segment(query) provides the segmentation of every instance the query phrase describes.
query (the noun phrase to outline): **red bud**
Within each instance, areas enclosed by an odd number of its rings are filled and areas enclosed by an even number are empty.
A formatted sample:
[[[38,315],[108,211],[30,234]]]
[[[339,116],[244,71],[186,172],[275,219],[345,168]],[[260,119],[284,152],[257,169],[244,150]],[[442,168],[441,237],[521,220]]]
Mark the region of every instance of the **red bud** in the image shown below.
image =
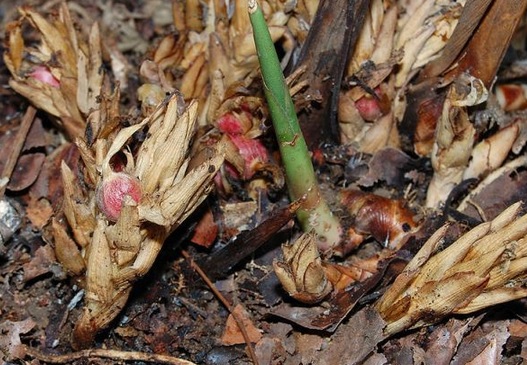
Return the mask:
[[[141,187],[138,179],[122,172],[113,173],[99,184],[96,191],[96,199],[98,207],[103,214],[111,221],[117,221],[120,215],[124,200],[126,196],[130,196],[135,202],[139,203],[141,199]]]

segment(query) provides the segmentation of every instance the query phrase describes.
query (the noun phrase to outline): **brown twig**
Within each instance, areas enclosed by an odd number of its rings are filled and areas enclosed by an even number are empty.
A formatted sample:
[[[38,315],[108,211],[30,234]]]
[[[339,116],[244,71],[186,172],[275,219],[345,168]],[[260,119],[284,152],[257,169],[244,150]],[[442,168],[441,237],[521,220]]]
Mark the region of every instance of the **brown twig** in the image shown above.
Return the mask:
[[[302,204],[303,198],[286,206],[273,211],[270,216],[253,229],[244,231],[239,234],[233,239],[223,248],[209,255],[201,264],[205,270],[209,278],[217,279],[226,276],[231,269],[252,254],[263,245],[267,242],[283,227],[294,218],[294,214]]]
[[[56,364],[63,364],[72,362],[79,359],[100,358],[105,358],[120,361],[140,361],[165,364],[178,365],[197,365],[190,361],[167,355],[145,353],[141,352],[133,352],[105,349],[89,349],[62,355],[54,355],[42,353],[32,348],[27,348],[27,354],[41,361]]]
[[[202,279],[215,295],[222,303],[233,317],[237,324],[244,339],[246,343],[249,355],[254,365],[258,365],[258,361],[250,340],[249,336],[241,318],[235,313],[234,309],[227,299],[225,298],[208,277],[207,275],[193,259],[188,253],[187,251],[183,250],[182,255],[189,261],[192,268],[199,274]]]
[[[2,198],[5,193],[8,183],[14,170],[28,133],[32,125],[34,118],[36,114],[36,110],[33,106],[29,106],[22,120],[10,153],[7,158],[4,168],[0,177],[0,198]]]

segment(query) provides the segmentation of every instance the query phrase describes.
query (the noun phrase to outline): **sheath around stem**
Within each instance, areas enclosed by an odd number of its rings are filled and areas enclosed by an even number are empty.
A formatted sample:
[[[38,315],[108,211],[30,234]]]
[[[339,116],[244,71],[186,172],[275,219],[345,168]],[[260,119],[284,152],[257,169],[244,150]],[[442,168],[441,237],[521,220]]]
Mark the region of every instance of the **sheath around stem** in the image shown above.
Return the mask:
[[[263,80],[265,94],[279,146],[286,175],[286,179],[291,200],[301,200],[302,206],[297,212],[297,217],[306,232],[312,231],[318,236],[318,247],[323,251],[327,251],[339,244],[341,239],[342,230],[338,219],[333,215],[321,194],[307,146],[298,122],[293,102],[289,93],[271,37],[261,9],[255,0],[248,0],[248,6],[250,19],[253,29],[255,42]]]

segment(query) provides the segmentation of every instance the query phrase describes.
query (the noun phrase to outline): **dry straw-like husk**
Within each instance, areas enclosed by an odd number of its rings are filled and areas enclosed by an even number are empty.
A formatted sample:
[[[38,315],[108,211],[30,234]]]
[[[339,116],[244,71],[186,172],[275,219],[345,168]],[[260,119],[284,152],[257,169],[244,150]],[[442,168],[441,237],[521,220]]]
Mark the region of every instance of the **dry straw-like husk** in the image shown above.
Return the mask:
[[[468,314],[498,304],[527,296],[527,290],[524,285],[527,269],[527,215],[519,216],[521,204],[515,203],[490,222],[483,223],[469,231],[441,252],[436,253],[447,230],[447,226],[442,227],[430,238],[376,304],[376,308],[387,323],[385,331],[388,335],[407,329],[433,324],[450,314]]]
[[[83,191],[66,164],[61,167],[65,189],[64,213],[76,244],[81,250],[81,255],[65,255],[72,247],[72,240],[65,233],[65,228],[58,224],[54,225],[54,235],[57,252],[65,267],[77,275],[85,269],[85,304],[81,318],[77,322],[74,332],[73,345],[78,348],[90,345],[96,333],[111,322],[124,306],[134,282],[150,269],[168,235],[184,221],[205,198],[210,190],[212,179],[223,162],[223,157],[215,150],[210,150],[210,158],[189,170],[189,151],[196,128],[197,114],[197,103],[193,102],[186,106],[180,96],[173,94],[166,102],[162,103],[152,115],[136,125],[122,129],[108,140],[99,139],[90,148],[83,140],[78,143],[87,171],[101,171],[95,178],[94,185],[99,185],[115,174],[109,162],[116,154],[124,152],[127,157],[125,172],[139,180],[142,193],[141,201],[137,202],[126,196],[123,208],[117,221],[112,224],[95,206],[95,188]],[[135,156],[123,149],[135,132],[147,126],[149,133]]]
[[[36,11],[29,7],[20,7],[19,11],[22,17],[19,21],[11,23],[8,27],[9,47],[4,54],[4,61],[13,77],[9,82],[11,87],[26,98],[38,108],[57,118],[57,122],[71,140],[83,135],[86,124],[85,119],[91,110],[97,108],[97,98],[103,85],[102,56],[99,28],[97,22],[93,24],[85,40],[75,30],[67,5],[64,1],[59,8],[58,16],[51,21],[46,19]],[[26,46],[22,34],[22,27],[27,22],[41,35],[41,43],[35,47]]]

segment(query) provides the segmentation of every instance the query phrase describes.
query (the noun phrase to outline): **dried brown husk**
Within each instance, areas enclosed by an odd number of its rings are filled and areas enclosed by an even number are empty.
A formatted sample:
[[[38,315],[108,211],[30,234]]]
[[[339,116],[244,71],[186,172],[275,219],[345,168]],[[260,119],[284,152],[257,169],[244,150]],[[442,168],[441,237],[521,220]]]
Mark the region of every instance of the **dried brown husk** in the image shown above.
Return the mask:
[[[315,238],[312,234],[304,234],[292,243],[282,246],[283,254],[283,261],[274,261],[273,265],[275,272],[283,287],[287,291],[289,295],[298,300],[305,303],[316,303],[322,300],[333,290],[333,286],[327,276],[320,257]]]
[[[90,345],[96,333],[108,325],[124,306],[134,282],[150,269],[167,236],[183,222],[205,198],[210,190],[212,179],[223,162],[223,156],[211,146],[208,159],[189,169],[191,143],[197,127],[197,105],[195,101],[186,106],[179,94],[174,93],[157,107],[152,114],[139,123],[110,133],[105,140],[98,134],[92,144],[79,138],[78,144],[86,171],[97,171],[83,190],[71,170],[63,163],[62,171],[65,188],[64,213],[76,245],[85,264],[83,269],[78,255],[58,255],[67,269],[75,274],[86,270],[84,278],[86,294],[83,312],[75,327],[72,343],[75,348],[83,348]],[[123,208],[117,221],[112,224],[96,207],[95,187],[114,174],[112,162],[116,155],[125,155],[123,171],[139,179],[142,193],[142,199],[137,203],[131,197],[125,197]],[[72,247],[72,239],[65,235],[65,226],[56,223],[53,228],[56,250],[59,254]],[[129,139],[142,128],[148,128],[149,133],[134,155],[126,149]],[[94,118],[94,122],[100,123],[98,131],[104,130],[104,124],[113,122]]]
[[[418,225],[414,219],[414,213],[406,207],[402,201],[388,198],[373,194],[351,189],[343,189],[338,194],[340,203],[347,211],[354,223],[353,228],[360,234],[373,236],[377,241],[394,250],[398,249],[400,245],[404,242],[404,238],[416,229]]]
[[[46,19],[36,11],[27,6],[18,8],[22,18],[8,27],[9,47],[4,54],[4,60],[13,78],[9,82],[11,87],[26,98],[38,108],[43,110],[57,118],[57,123],[72,141],[83,134],[85,127],[87,114],[97,106],[97,98],[101,90],[105,76],[101,71],[102,67],[101,44],[98,24],[94,23],[90,30],[88,35],[78,34],[73,24],[71,16],[66,3],[61,3],[57,17],[51,20]],[[27,22],[40,34],[41,42],[37,47],[26,46],[22,34],[21,29]],[[55,86],[37,79],[31,74],[39,67],[46,69],[60,85]]]
[[[463,174],[469,163],[475,139],[475,129],[468,117],[467,106],[477,105],[487,100],[488,92],[479,79],[476,79],[466,74],[449,87],[440,118],[437,125],[431,157],[434,174],[428,188],[426,206],[431,207],[437,207],[446,200],[452,189],[462,181]]]
[[[463,235],[443,251],[436,253],[448,228],[444,226],[434,233],[376,304],[376,308],[387,323],[385,334],[393,334],[403,330],[436,323],[446,316],[457,313],[468,314],[504,302],[526,297],[527,291],[523,285],[527,268],[526,254],[527,250],[527,215],[520,216],[521,204],[517,203],[512,205],[490,222],[483,223]]]

